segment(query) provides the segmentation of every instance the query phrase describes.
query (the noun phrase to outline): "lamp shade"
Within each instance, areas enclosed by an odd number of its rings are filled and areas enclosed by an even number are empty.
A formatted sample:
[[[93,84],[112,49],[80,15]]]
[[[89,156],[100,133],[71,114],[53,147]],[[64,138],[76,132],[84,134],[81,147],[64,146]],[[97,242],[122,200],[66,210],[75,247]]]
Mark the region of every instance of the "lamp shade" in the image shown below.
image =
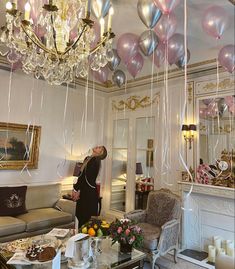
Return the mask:
[[[81,170],[82,162],[76,162],[75,168],[74,169],[73,176],[77,176],[75,177],[79,176]]]
[[[189,126],[189,130],[192,131],[196,131],[196,125],[194,124],[190,124]]]
[[[184,124],[182,126],[182,131],[188,131],[189,130],[189,126]]]
[[[141,163],[136,163],[136,175],[142,175],[143,174],[142,165]]]

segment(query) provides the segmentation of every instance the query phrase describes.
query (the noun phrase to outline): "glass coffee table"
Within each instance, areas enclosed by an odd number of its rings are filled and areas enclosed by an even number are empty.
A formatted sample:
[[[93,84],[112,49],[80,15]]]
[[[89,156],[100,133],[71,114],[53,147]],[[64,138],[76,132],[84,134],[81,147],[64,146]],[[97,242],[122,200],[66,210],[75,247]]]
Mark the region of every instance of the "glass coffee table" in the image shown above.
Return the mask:
[[[97,255],[97,269],[107,269],[105,268],[114,269],[132,269],[143,268],[144,264],[144,259],[146,256],[146,254],[134,248],[131,254],[123,254],[119,252],[119,244],[111,245],[111,239],[108,238],[100,240],[99,251]],[[1,243],[0,246],[0,268],[7,269],[47,269],[51,268],[51,263],[46,264],[34,265],[10,265],[6,264],[7,260],[13,255],[11,253],[1,250]],[[74,269],[77,267],[70,267],[70,263],[67,261],[61,262],[61,269],[70,269],[70,268]],[[89,268],[95,268],[91,258]],[[78,268],[81,269],[83,268]]]

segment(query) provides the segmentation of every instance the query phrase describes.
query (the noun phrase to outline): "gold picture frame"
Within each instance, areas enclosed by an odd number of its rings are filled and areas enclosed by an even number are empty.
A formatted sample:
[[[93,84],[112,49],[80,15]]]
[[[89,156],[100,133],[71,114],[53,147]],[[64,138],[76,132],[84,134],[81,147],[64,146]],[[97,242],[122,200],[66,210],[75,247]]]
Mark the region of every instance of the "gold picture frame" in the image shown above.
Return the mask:
[[[8,123],[0,122],[0,170],[18,170],[23,168],[27,166],[28,169],[34,169],[38,168],[39,149],[41,132],[41,126],[36,126],[12,123]]]

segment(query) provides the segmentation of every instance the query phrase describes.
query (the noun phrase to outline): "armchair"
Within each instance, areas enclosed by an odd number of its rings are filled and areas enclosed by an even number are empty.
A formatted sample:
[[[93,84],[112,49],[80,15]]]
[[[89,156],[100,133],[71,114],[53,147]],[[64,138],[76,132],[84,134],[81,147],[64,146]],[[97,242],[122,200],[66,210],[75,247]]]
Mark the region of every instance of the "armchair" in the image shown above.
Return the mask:
[[[173,193],[167,189],[162,189],[150,192],[148,197],[147,206],[146,210],[135,210],[125,214],[125,218],[137,221],[139,226],[142,228],[143,232],[144,240],[143,245],[141,250],[145,252],[152,265],[152,269],[154,269],[155,263],[158,257],[166,255],[169,251],[174,250],[174,257],[175,263],[177,262],[178,246],[178,240],[180,228],[181,206],[181,198]]]

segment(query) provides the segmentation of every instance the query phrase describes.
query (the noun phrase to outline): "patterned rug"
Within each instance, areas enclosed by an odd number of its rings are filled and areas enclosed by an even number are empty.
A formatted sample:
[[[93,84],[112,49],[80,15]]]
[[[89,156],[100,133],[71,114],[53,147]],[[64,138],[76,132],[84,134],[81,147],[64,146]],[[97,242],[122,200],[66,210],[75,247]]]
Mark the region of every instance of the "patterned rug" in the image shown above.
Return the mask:
[[[157,260],[157,265],[159,266],[155,266],[155,269],[205,269],[205,267],[202,267],[189,262],[182,259],[178,258],[178,260],[177,264],[174,263],[173,256],[169,255],[165,256],[167,257],[162,257]],[[145,261],[144,268],[145,269],[151,269],[150,263],[146,262]]]

